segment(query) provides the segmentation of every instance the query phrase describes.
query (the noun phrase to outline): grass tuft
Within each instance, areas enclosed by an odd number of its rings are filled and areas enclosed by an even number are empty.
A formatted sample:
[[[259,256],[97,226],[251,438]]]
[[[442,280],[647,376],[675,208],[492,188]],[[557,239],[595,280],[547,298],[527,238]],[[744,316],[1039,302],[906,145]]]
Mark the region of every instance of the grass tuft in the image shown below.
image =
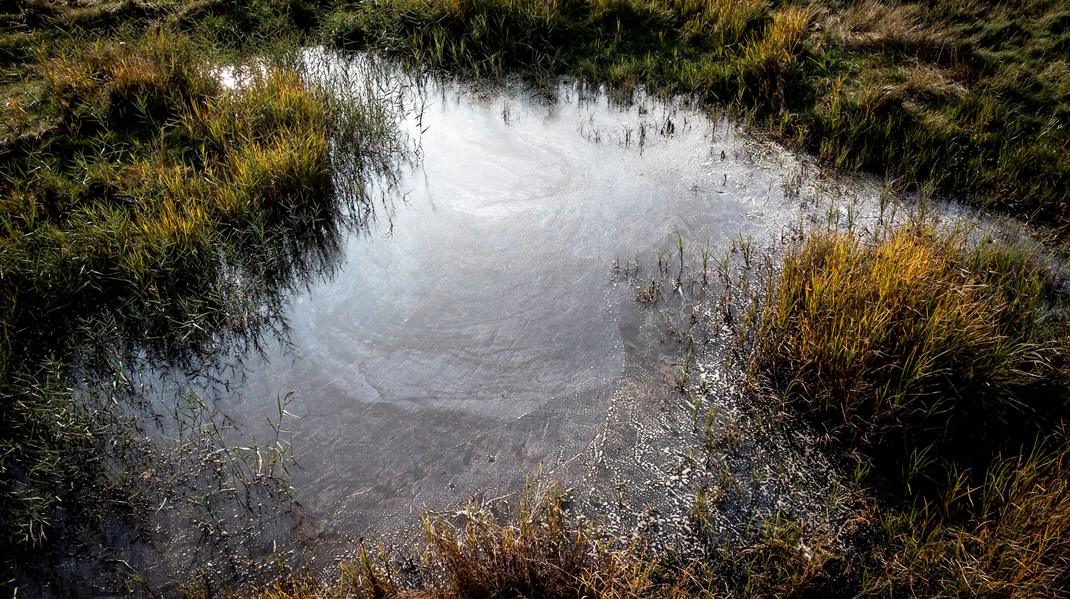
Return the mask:
[[[885,518],[885,529],[891,540],[888,547],[880,549],[880,570],[871,577],[871,594],[884,596],[1067,597],[1070,591],[1070,512],[1070,451],[1064,438],[1049,444],[1057,450],[1039,448],[1027,455],[998,461],[988,468],[981,485],[971,486],[964,475],[949,482],[942,496],[934,500],[920,500],[909,510],[893,513]]]
[[[566,511],[562,491],[556,488],[541,492],[530,488],[519,505],[519,512],[511,524],[501,524],[485,511],[471,507],[463,513],[464,522],[459,528],[448,518],[432,515],[424,518],[425,550],[421,565],[419,591],[423,596],[446,597],[637,597],[650,595],[655,587],[653,562],[642,560],[635,545],[614,550],[594,536],[594,530],[575,521]],[[365,551],[359,561],[362,567],[351,572],[354,585],[361,594],[374,597],[408,595],[407,584],[391,567],[380,564]]]
[[[933,443],[947,445],[970,437],[972,445],[1002,438],[1010,424],[1025,432],[1024,422],[1041,422],[1065,411],[1065,395],[1058,391],[1063,350],[1060,338],[1061,318],[1051,296],[1052,276],[1039,256],[1028,250],[989,239],[971,240],[965,231],[945,231],[923,223],[895,230],[872,242],[847,232],[817,232],[786,252],[781,271],[773,276],[758,321],[751,371],[785,392],[787,397],[855,443],[874,448],[919,450]]]

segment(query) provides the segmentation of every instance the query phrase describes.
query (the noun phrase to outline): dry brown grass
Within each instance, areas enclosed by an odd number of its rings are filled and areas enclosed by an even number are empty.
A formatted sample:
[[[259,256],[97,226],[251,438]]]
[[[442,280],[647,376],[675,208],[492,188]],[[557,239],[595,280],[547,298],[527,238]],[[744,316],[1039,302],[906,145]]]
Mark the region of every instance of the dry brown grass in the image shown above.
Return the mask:
[[[564,508],[565,498],[557,488],[544,492],[528,492],[520,503],[518,516],[509,524],[502,524],[485,511],[471,508],[463,514],[464,524],[458,527],[448,518],[428,516],[424,521],[426,547],[423,553],[421,579],[416,587],[383,561],[364,551],[350,579],[360,594],[375,597],[427,596],[440,597],[584,597],[609,599],[650,596],[657,589],[654,581],[655,563],[643,558],[635,544],[614,549],[596,537],[593,529],[572,519]]]
[[[892,539],[889,548],[881,549],[882,571],[871,578],[870,594],[876,596],[959,597],[999,597],[1030,598],[1070,596],[1070,448],[1063,437],[1055,443],[1056,451],[1038,449],[1030,455],[1000,461],[990,467],[982,484],[971,487],[964,476],[952,480],[943,496],[934,501],[919,500],[913,509],[887,517],[886,526]]]
[[[824,23],[829,33],[850,48],[871,50],[876,49],[881,50],[885,49],[909,52],[915,52],[921,49],[932,50],[946,46],[950,39],[946,34],[925,24],[922,18],[925,8],[918,4],[906,4],[890,5],[879,0],[867,0],[862,2],[849,5],[841,11],[826,13]]]
[[[1050,277],[1039,258],[1028,250],[987,240],[975,244],[964,231],[945,233],[930,225],[912,225],[870,242],[848,232],[818,232],[788,250],[759,315],[751,372],[773,382],[787,397],[857,443],[870,447],[919,447],[957,437],[959,427],[974,427],[970,434],[975,443],[987,436],[1000,437],[999,427],[1060,409],[1058,396],[1035,392],[1055,380],[1062,351],[1045,293]]]
[[[616,599],[682,595],[678,587],[656,583],[657,563],[644,557],[636,544],[620,544],[598,538],[593,528],[574,519],[565,509],[565,498],[559,488],[540,489],[528,487],[519,505],[519,513],[504,524],[481,508],[473,507],[449,516],[428,514],[424,520],[424,545],[408,556],[389,555],[379,547],[362,547],[354,563],[342,564],[342,574],[337,583],[325,584],[307,575],[289,577],[239,596],[260,599],[322,599],[353,597],[409,599],[510,598],[565,598]],[[194,589],[186,594],[192,598],[205,597],[204,589]]]

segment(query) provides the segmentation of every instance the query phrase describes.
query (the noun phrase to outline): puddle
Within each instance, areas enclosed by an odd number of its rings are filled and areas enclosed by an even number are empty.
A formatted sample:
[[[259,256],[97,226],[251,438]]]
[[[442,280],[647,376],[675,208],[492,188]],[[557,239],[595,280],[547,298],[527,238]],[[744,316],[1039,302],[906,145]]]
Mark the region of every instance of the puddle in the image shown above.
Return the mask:
[[[674,259],[678,237],[721,254],[740,236],[771,240],[803,214],[824,216],[809,194],[798,191],[816,185],[807,164],[773,145],[752,140],[731,123],[682,104],[643,97],[622,105],[600,92],[569,82],[549,91],[409,79],[397,72],[408,112],[402,123],[414,150],[412,160],[375,190],[380,202],[375,218],[340,242],[338,263],[294,293],[284,311],[287,333],[258,354],[193,375],[179,368],[161,373],[153,394],[166,411],[178,393],[195,388],[242,438],[271,436],[265,421],[278,421],[278,398],[289,398],[285,423],[296,464],[287,477],[296,494],[294,552],[325,572],[353,538],[409,529],[426,508],[448,508],[477,495],[489,500],[516,492],[536,470],[566,485],[588,488],[589,505],[602,505],[612,496],[637,514],[658,501],[651,475],[668,480],[680,473],[688,402],[673,386],[673,368],[684,349],[666,333],[666,316],[636,302],[636,278],[618,276],[622,264],[639,264],[639,281],[663,258]],[[127,547],[116,557],[150,584],[190,575],[214,556],[212,550],[165,542]],[[363,82],[369,59],[310,51],[313,76]],[[869,214],[877,212],[879,186],[858,181],[831,191]],[[253,553],[278,551],[279,530],[258,531]]]
[[[548,472],[582,454],[603,431],[612,398],[647,366],[648,356],[630,357],[628,347],[650,343],[626,315],[637,310],[633,286],[613,281],[614,264],[630,259],[644,261],[671,249],[678,235],[722,247],[740,233],[766,238],[796,217],[798,205],[784,200],[783,181],[796,162],[746,138],[727,121],[712,121],[699,111],[647,99],[626,107],[572,85],[558,87],[550,101],[525,89],[490,89],[429,81],[409,101],[418,111],[405,122],[419,149],[419,160],[393,183],[397,193],[392,212],[345,242],[344,263],[332,278],[295,296],[287,313],[289,345],[245,364],[245,376],[214,401],[221,411],[247,427],[269,416],[277,397],[293,393],[295,451],[301,466],[292,476],[305,510],[338,531],[355,534],[403,526],[424,510],[479,493],[503,493],[517,488],[541,464]]]

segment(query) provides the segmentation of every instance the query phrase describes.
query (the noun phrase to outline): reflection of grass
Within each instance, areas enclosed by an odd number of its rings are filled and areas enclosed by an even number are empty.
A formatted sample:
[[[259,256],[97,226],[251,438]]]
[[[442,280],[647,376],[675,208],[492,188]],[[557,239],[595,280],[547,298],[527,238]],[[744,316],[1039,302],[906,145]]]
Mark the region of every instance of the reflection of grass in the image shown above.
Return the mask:
[[[69,389],[85,384],[67,379],[72,362],[122,378],[107,363],[93,364],[99,346],[199,349],[222,338],[229,339],[274,318],[280,290],[305,260],[314,263],[331,243],[346,204],[337,198],[330,148],[352,153],[345,166],[357,165],[363,145],[384,132],[383,116],[356,101],[348,102],[306,84],[294,69],[262,56],[236,90],[222,88],[214,72],[213,54],[180,31],[159,28],[136,32],[125,19],[122,33],[69,35],[45,28],[29,41],[37,50],[20,54],[24,79],[10,103],[0,148],[4,176],[0,188],[0,438],[0,529],[9,541],[42,544],[57,513],[80,514],[79,501],[95,502],[111,491],[112,468],[121,470],[126,432],[107,413],[113,402],[96,403]],[[44,1],[26,7],[26,11],[54,9],[51,19],[82,18]]]

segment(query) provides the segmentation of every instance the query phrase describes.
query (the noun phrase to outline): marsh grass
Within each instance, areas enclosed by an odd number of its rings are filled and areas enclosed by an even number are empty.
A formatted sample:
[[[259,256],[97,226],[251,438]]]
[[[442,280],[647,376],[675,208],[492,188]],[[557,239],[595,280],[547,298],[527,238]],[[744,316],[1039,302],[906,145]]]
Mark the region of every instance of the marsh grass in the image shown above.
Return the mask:
[[[883,521],[889,544],[878,549],[878,564],[866,584],[871,595],[1048,597],[1070,596],[1070,571],[1065,567],[1070,557],[1070,495],[1067,488],[1070,477],[1066,439],[1059,435],[1021,456],[997,460],[988,467],[981,484],[971,485],[966,476],[952,474],[942,494],[930,500],[920,499],[908,510],[891,512]]]
[[[0,36],[0,51],[24,63],[52,29],[76,31],[85,39],[161,25],[194,37],[200,46],[228,52],[269,51],[328,42],[351,48],[385,50],[417,64],[473,76],[519,73],[542,80],[571,74],[628,89],[639,86],[668,93],[685,93],[730,111],[787,142],[808,149],[836,168],[876,171],[905,188],[923,189],[1003,209],[1054,228],[1052,236],[1062,236],[1068,220],[1064,205],[1070,182],[1070,69],[1065,58],[1069,38],[1066,7],[1054,0],[1032,0],[1011,11],[1005,3],[918,2],[798,0],[783,3],[679,0],[378,0],[366,2],[179,0],[163,3],[91,1],[75,6],[52,0],[36,0],[5,16],[11,33]],[[26,104],[21,81],[5,88],[11,116]],[[15,130],[28,131],[39,125],[33,110]]]
[[[662,273],[661,284],[676,286],[701,307],[679,352],[700,364],[723,359],[726,370],[748,376],[753,385],[743,393],[757,422],[815,432],[818,446],[856,465],[853,482],[836,495],[853,506],[850,519],[833,522],[778,511],[771,517],[729,520],[744,531],[741,537],[724,533],[725,503],[741,485],[726,469],[698,491],[690,517],[706,551],[699,565],[676,573],[689,579],[694,595],[736,597],[902,597],[963,596],[1067,597],[1068,528],[1066,495],[1065,308],[1060,266],[1014,235],[941,222],[917,212],[894,225],[799,228],[770,245],[735,239],[720,261],[700,246],[687,275]],[[709,408],[702,450],[713,454],[736,451],[735,431],[712,432]],[[683,383],[700,438],[704,390],[698,381]],[[757,426],[742,435],[762,435]]]
[[[635,597],[647,595],[654,586],[654,564],[642,559],[636,546],[612,549],[608,543],[597,539],[592,528],[573,519],[564,508],[566,499],[559,488],[539,490],[529,487],[519,504],[517,516],[507,524],[502,524],[485,511],[471,506],[463,514],[463,524],[458,528],[452,518],[430,515],[424,518],[425,553],[422,561],[424,582],[431,585],[423,590],[433,596],[456,597],[535,597]],[[362,568],[353,580],[355,586],[372,596],[399,595],[404,587],[384,570],[376,572],[371,556],[365,553],[360,561]]]
[[[1059,2],[1039,0],[1016,12],[1001,3],[896,3],[873,0],[843,5],[822,0],[800,0],[784,3],[670,0],[580,0],[576,1],[494,0],[490,2],[379,0],[335,6],[319,22],[323,35],[346,47],[385,49],[420,64],[473,76],[520,72],[539,79],[568,73],[621,86],[688,94],[731,111],[785,141],[808,149],[836,168],[874,170],[906,188],[923,189],[1006,209],[1040,223],[1066,227],[1066,189],[1070,187],[1070,103],[1070,69],[1066,62],[1068,12]]]
[[[409,552],[388,552],[380,547],[362,546],[356,559],[343,565],[339,582],[325,584],[305,575],[283,576],[279,582],[238,596],[285,599],[348,597],[450,598],[469,597],[582,597],[615,598],[684,596],[682,588],[661,577],[658,563],[646,558],[636,543],[622,544],[599,538],[594,527],[573,517],[566,508],[567,499],[560,488],[527,486],[515,508],[516,513],[504,522],[489,513],[487,506],[471,506],[453,515],[427,513],[423,520],[423,542]],[[189,597],[207,596],[198,589],[193,589]]]
[[[872,512],[873,521],[848,521],[836,529],[824,529],[777,514],[756,524],[757,532],[750,543],[723,542],[702,560],[702,569],[687,574],[697,596],[757,597],[1070,597],[1066,564],[1070,556],[1070,501],[1067,497],[1067,447],[1064,438],[1057,434],[1023,455],[995,460],[978,479],[957,471],[931,497],[919,497],[904,505],[886,506]],[[697,517],[706,517],[717,508],[708,502],[695,507]],[[845,533],[852,543],[843,545]]]
[[[1036,252],[989,238],[972,239],[966,230],[943,230],[933,224],[917,223],[866,240],[851,232],[819,231],[788,249],[778,270],[768,270],[769,284],[754,319],[751,375],[766,380],[785,394],[786,399],[826,423],[832,433],[854,444],[885,451],[922,451],[933,443],[946,453],[969,437],[969,453],[990,442],[998,446],[1012,429],[1028,437],[1066,411],[1062,386],[1062,310],[1053,292],[1054,277]]]
[[[759,544],[754,560],[743,560],[745,578],[792,595],[822,589],[831,580],[849,596],[959,596],[1066,597],[1069,536],[1066,493],[1065,313],[1058,274],[1033,246],[916,216],[899,226],[863,234],[856,230],[816,229],[787,241],[778,260],[766,259],[740,276],[747,284],[729,282],[741,311],[733,313],[754,391],[808,417],[835,440],[834,446],[852,453],[874,468],[855,482],[878,489],[881,504],[858,547],[849,552],[819,543],[832,570],[801,570],[790,552],[775,558],[777,545]]]
[[[96,410],[91,403],[81,401],[65,383],[62,369],[55,361],[45,361],[29,372],[25,370],[5,378],[0,394],[9,412],[3,421],[4,458],[0,465],[0,472],[8,485],[0,502],[3,508],[3,529],[11,536],[10,546],[40,544],[49,538],[56,505],[67,490],[86,484],[98,484],[106,489],[107,481],[91,481],[104,449],[105,439],[115,432],[114,420]],[[4,559],[5,566],[16,556],[10,555]],[[108,495],[107,490],[101,489],[100,496]]]
[[[571,2],[541,2],[526,0],[404,2],[387,0],[350,7],[342,6],[324,20],[323,29],[337,43],[348,46],[368,45],[398,52],[414,60],[440,68],[450,68],[469,75],[501,75],[511,69],[535,75],[553,75],[570,72],[629,86],[642,84],[704,94],[730,103],[742,98],[749,107],[756,93],[764,100],[781,102],[812,14],[808,8],[791,6],[775,13],[763,2],[697,2],[650,0]]]
[[[41,545],[67,529],[55,519],[77,517],[77,502],[98,503],[118,471],[130,479],[121,445],[142,430],[128,416],[137,409],[115,395],[88,396],[96,380],[120,375],[94,371],[94,357],[115,351],[124,356],[184,362],[219,347],[239,352],[241,343],[258,346],[260,328],[278,326],[278,308],[285,291],[336,258],[339,232],[366,216],[360,168],[367,154],[389,154],[394,146],[384,139],[392,123],[373,98],[342,99],[308,82],[296,60],[261,56],[232,89],[220,83],[220,61],[191,37],[169,29],[148,28],[86,38],[85,31],[38,46],[28,73],[33,127],[3,139],[4,180],[0,190],[0,390],[4,408],[0,446],[0,528],[11,547]]]
[[[53,132],[35,141],[9,169],[11,180],[3,195],[3,277],[0,294],[5,297],[4,338],[11,340],[28,329],[44,331],[111,298],[138,297],[142,306],[163,304],[152,299],[181,293],[184,288],[209,286],[222,278],[220,251],[234,264],[263,253],[287,238],[317,228],[337,215],[330,172],[335,104],[323,93],[307,87],[295,71],[278,66],[254,71],[240,89],[226,90],[191,41],[179,35],[155,32],[130,40],[101,41],[89,47],[73,45],[41,60],[39,70],[46,84],[44,101],[59,123]],[[162,315],[164,320],[183,319],[183,314]]]

